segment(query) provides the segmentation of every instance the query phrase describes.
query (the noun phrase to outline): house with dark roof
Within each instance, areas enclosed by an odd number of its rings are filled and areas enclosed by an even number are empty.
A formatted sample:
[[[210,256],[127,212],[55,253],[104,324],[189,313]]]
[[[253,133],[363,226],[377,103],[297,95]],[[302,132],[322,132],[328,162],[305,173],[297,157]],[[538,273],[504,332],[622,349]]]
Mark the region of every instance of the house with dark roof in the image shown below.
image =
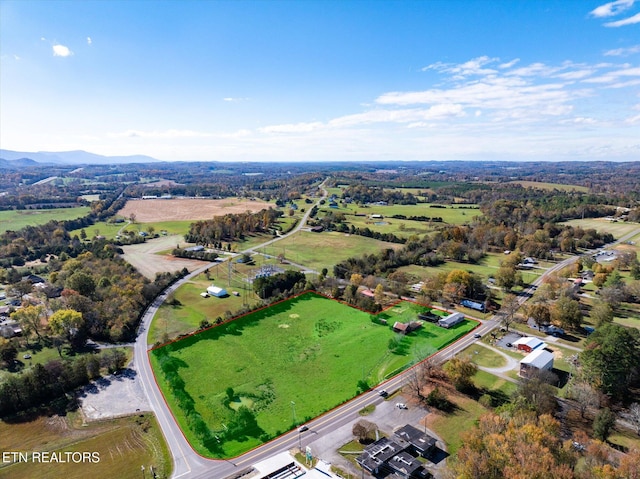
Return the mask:
[[[28,281],[32,284],[37,284],[46,282],[43,278],[34,274],[30,274],[22,277],[22,281]]]

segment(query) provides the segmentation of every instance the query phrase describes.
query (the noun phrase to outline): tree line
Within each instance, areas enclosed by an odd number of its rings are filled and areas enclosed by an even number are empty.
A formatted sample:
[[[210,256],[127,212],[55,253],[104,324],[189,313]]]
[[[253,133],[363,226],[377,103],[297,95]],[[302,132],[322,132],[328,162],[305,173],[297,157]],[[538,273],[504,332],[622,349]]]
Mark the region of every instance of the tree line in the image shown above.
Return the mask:
[[[188,232],[185,236],[185,241],[202,245],[209,245],[218,241],[230,241],[243,240],[246,234],[261,233],[269,232],[268,231],[282,215],[282,211],[280,211],[269,208],[256,213],[227,214],[223,216],[215,217],[209,220],[199,221],[191,224]]]

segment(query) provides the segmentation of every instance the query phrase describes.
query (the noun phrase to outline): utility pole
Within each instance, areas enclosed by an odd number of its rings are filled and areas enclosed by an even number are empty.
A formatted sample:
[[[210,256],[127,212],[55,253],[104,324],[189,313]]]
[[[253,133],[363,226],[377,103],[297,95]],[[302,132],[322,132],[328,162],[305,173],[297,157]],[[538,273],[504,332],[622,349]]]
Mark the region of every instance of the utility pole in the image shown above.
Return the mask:
[[[295,402],[293,401],[291,401],[292,411],[293,420],[294,426],[297,426],[296,414],[295,409]]]

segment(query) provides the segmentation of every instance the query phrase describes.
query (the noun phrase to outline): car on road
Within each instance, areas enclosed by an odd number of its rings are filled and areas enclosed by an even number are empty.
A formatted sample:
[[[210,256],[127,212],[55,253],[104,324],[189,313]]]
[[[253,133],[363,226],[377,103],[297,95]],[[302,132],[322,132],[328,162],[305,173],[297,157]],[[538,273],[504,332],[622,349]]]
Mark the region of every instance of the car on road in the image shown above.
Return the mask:
[[[299,427],[298,432],[300,433],[304,432],[308,430],[308,427],[306,425],[302,425],[304,426]]]
[[[477,333],[476,333],[472,336],[477,339],[482,337],[481,334]]]
[[[396,403],[395,407],[396,406],[399,409],[408,409],[407,405],[404,403]]]
[[[379,395],[382,397],[386,397],[388,396],[388,392],[385,390],[383,389],[379,391]]]

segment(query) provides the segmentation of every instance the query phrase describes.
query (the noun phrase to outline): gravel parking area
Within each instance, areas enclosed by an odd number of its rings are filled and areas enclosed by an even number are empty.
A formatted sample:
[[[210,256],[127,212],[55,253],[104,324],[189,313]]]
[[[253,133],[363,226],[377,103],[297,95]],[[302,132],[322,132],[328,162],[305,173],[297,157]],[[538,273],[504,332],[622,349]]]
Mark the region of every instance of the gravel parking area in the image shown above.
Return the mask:
[[[139,411],[149,411],[150,408],[135,369],[128,368],[118,373],[101,378],[86,386],[78,396],[84,416],[89,420],[99,420],[132,414]]]

